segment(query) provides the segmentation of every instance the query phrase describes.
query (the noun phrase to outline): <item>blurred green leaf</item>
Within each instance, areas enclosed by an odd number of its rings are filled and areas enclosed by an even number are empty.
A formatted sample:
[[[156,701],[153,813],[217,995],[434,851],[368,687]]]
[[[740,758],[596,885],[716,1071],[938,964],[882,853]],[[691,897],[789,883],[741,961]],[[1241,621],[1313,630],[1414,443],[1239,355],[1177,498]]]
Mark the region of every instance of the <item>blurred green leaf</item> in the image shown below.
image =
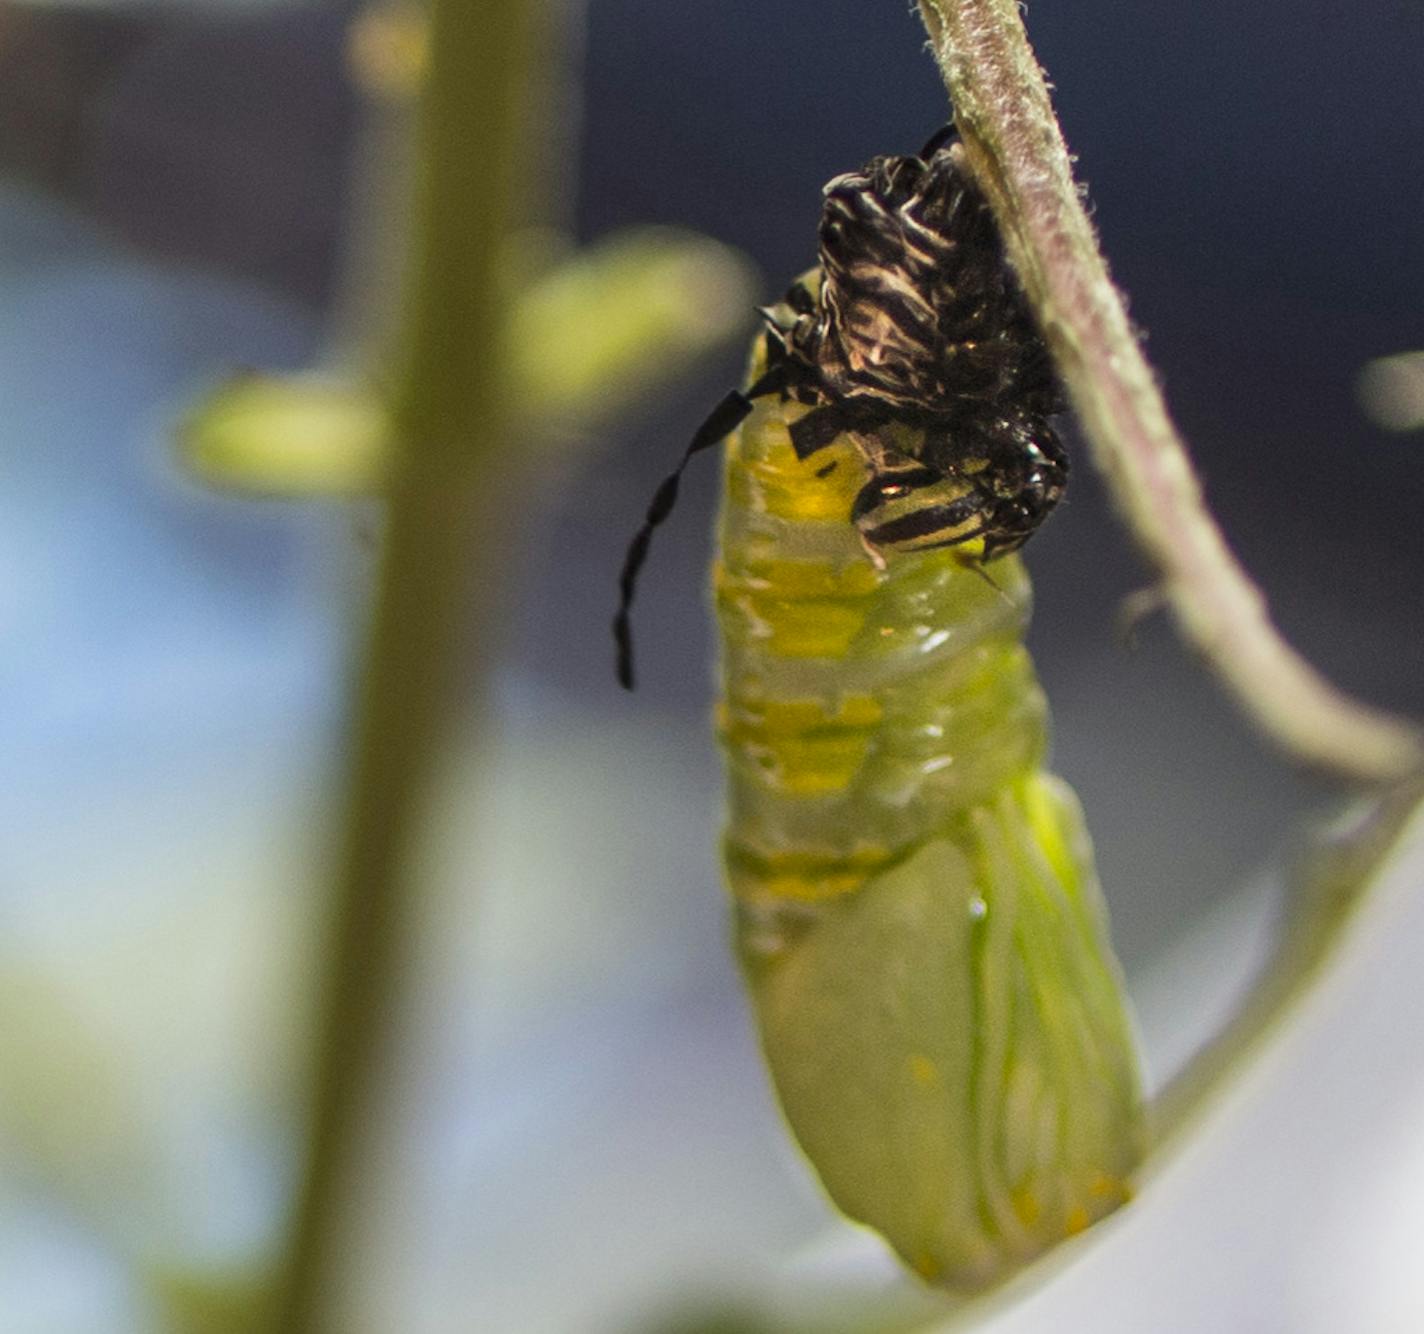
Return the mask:
[[[706,237],[663,227],[623,230],[551,268],[526,291],[514,314],[514,366],[520,397],[534,420],[577,424],[618,414],[639,398],[684,373],[688,363],[748,328],[756,287],[753,269],[738,252]]]
[[[1424,351],[1414,350],[1377,358],[1366,364],[1358,377],[1356,387],[1358,399],[1367,416],[1381,429],[1401,433],[1424,429]]]
[[[612,418],[682,373],[689,363],[745,329],[755,291],[752,268],[738,252],[708,238],[664,227],[626,230],[550,266],[529,284],[515,309],[511,331],[515,397],[525,423],[534,431],[560,428],[560,435]],[[250,494],[292,496],[363,494],[380,488],[390,446],[388,416],[377,386],[354,375],[307,373],[287,375],[245,371],[223,383],[196,404],[179,429],[178,448],[183,461],[207,484]]]
[[[227,381],[201,401],[179,429],[179,450],[186,463],[209,485],[255,493],[292,496],[358,494],[378,488],[387,455],[388,425],[384,407],[372,388],[355,381],[313,374],[281,375],[244,372]]]

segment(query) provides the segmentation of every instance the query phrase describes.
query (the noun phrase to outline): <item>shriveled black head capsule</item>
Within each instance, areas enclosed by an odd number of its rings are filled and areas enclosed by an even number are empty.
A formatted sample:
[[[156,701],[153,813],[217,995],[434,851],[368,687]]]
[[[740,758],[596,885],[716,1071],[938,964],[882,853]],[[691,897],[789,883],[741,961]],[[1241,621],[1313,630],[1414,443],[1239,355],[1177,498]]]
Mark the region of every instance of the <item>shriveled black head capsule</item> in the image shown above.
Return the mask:
[[[729,394],[696,432],[676,470],[661,486],[626,554],[614,627],[619,682],[633,683],[630,609],[653,530],[671,511],[681,474],[694,454],[719,442],[747,416],[756,397],[774,393],[810,406],[789,428],[798,457],[807,458],[848,434],[870,474],[849,515],[871,547],[887,553],[978,542],[976,558],[985,561],[1021,546],[1059,501],[1067,481],[1068,460],[1048,419],[1065,407],[1045,345],[1005,259],[993,214],[961,161],[952,127],[946,125],[918,155],[880,157],[826,184],[819,233],[819,268],[796,282],[779,305],[764,310],[767,370],[753,386]]]

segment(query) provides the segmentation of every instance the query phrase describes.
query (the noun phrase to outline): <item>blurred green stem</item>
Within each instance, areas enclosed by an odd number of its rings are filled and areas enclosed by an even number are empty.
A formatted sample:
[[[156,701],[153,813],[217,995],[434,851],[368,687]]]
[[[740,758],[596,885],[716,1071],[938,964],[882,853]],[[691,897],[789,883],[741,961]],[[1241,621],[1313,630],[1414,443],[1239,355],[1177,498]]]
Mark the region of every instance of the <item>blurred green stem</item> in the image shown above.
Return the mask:
[[[1007,251],[1037,314],[1090,445],[1121,515],[1143,553],[1155,567],[1181,630],[1259,727],[1297,761],[1354,780],[1381,782],[1419,772],[1424,753],[1418,729],[1353,701],[1330,685],[1282,639],[1269,617],[1263,597],[1232,554],[1205,505],[1191,463],[1108,273],[1076,185],[1042,72],[1027,41],[1017,0],[919,0],[919,9],[952,101],[967,163],[986,191],[1003,231]]]
[[[1416,781],[1394,786],[1362,800],[1330,826],[1315,829],[1291,877],[1290,892],[1271,953],[1243,1001],[1226,1025],[1171,1079],[1153,1101],[1152,1118],[1155,1147],[1160,1148],[1180,1138],[1209,1107],[1214,1096],[1311,988],[1345,939],[1359,909],[1382,876],[1405,831],[1424,814],[1424,785]]]
[[[321,994],[310,1145],[280,1297],[279,1328],[288,1334],[330,1329],[364,1144],[394,1050],[401,967],[409,958],[418,893],[413,853],[446,739],[455,728],[455,672],[462,647],[478,641],[493,579],[488,568],[498,486],[491,476],[506,433],[505,370],[509,309],[504,246],[522,198],[521,150],[529,128],[528,85],[534,44],[531,0],[487,6],[464,0],[432,0],[431,54],[421,118],[412,267],[401,373],[392,402],[396,451],[389,483],[388,527],[349,763],[347,806]],[[484,575],[477,575],[477,557],[486,554]]]

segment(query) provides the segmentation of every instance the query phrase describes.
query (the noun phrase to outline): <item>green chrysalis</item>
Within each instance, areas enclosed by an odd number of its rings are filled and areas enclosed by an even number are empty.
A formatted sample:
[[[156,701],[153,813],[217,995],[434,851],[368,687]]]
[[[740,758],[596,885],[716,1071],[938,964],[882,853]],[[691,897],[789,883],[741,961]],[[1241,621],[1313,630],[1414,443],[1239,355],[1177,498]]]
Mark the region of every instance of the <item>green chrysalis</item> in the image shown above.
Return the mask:
[[[1016,556],[995,561],[991,585],[949,548],[892,556],[880,570],[843,517],[864,472],[849,442],[831,448],[837,467],[826,476],[794,453],[782,404],[763,404],[729,449],[715,593],[723,637],[723,694],[718,726],[729,769],[731,811],[725,846],[740,947],[766,1054],[786,1116],[834,1202],[849,1216],[874,1226],[924,1278],[961,1290],[983,1289],[1125,1200],[1143,1140],[1137,1062],[1083,824],[1071,792],[1043,769],[1045,705],[1022,640],[1029,585]]]
[[[1060,498],[1068,463],[1048,419],[1063,407],[1044,344],[1004,261],[992,217],[944,131],[917,156],[880,158],[826,186],[819,264],[768,311],[746,391],[730,394],[697,432],[678,469],[660,488],[628,553],[616,626],[620,677],[631,685],[630,603],[653,529],[669,514],[687,460],[729,435],[714,589],[723,645],[718,729],[729,772],[730,817],[724,845],[741,953],[768,1063],[787,1119],[835,1204],[879,1232],[926,1279],[966,1292],[986,1288],[1123,1203],[1143,1145],[1143,1118],[1136,1052],[1080,812],[1068,788],[1044,770],[1046,705],[1021,638],[1028,618],[1029,585],[1015,552]]]

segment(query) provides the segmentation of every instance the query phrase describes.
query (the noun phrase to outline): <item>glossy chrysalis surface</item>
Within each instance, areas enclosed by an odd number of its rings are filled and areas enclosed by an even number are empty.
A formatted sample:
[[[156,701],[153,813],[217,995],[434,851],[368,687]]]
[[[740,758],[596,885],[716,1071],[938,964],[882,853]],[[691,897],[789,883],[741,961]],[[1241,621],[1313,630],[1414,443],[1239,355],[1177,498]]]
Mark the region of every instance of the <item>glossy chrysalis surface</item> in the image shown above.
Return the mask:
[[[1046,707],[1023,642],[1030,592],[1016,551],[1062,495],[1068,465],[1048,419],[1062,406],[1043,342],[1004,263],[991,216],[944,133],[916,157],[880,158],[826,186],[818,267],[766,314],[746,390],[729,395],[698,432],[682,461],[728,436],[713,588],[723,645],[717,728],[730,775],[725,859],[736,908],[738,942],[764,1049],[787,1120],[836,1205],[879,1231],[924,1278],[964,1291],[985,1288],[1122,1204],[1144,1140],[1137,1058],[1086,834],[1073,794],[1044,768]],[[659,491],[625,564],[617,622],[621,678],[632,682],[627,610],[651,534],[674,503],[681,466]]]
[[[923,1277],[965,1291],[988,1286],[1123,1203],[1143,1139],[1137,1059],[1080,811],[1068,788],[1044,770],[1045,703],[1021,639],[1028,612],[1028,583],[1016,556],[996,560],[990,585],[950,547],[895,555],[879,567],[844,516],[864,473],[855,445],[832,446],[836,468],[825,475],[795,454],[786,404],[763,402],[730,443],[714,589],[724,648],[718,730],[728,764],[730,816],[724,843],[739,944],[768,1061],[786,1117],[837,1206],[879,1230]]]

